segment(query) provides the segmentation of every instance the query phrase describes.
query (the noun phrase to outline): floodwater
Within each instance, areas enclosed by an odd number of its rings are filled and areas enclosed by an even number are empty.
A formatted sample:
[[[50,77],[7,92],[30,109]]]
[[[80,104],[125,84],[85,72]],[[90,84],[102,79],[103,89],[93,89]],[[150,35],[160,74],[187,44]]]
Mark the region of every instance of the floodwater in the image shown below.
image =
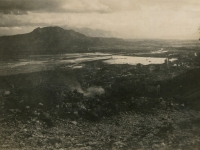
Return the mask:
[[[144,65],[155,64],[162,64],[164,63],[166,58],[162,58],[146,57],[138,57],[124,56],[114,55],[116,56],[112,56],[111,59],[103,61],[106,63],[111,64],[125,64],[134,65],[139,64],[139,63]],[[170,59],[170,61],[174,61],[177,59]]]
[[[52,55],[33,55],[26,59],[20,59],[17,61],[0,61],[0,76],[7,75],[17,74],[22,73],[27,73],[40,71],[45,70],[51,70],[61,65],[63,65],[67,68],[68,67],[74,69],[80,69],[82,68],[81,63],[92,61],[101,60],[105,63],[110,64],[126,64],[135,65],[139,63],[144,65],[153,64],[160,64],[164,63],[165,59],[165,58],[142,57],[135,57],[118,55],[114,55],[106,53],[74,53],[72,54]]]

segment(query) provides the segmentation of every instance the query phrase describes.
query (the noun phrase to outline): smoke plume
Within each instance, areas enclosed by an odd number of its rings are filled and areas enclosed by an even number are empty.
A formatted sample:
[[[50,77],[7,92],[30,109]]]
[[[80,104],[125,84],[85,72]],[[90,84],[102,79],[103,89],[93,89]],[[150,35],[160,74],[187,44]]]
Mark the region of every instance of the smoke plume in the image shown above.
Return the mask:
[[[105,93],[104,89],[101,87],[90,87],[84,92],[84,96],[89,97],[93,97],[97,95],[101,95]]]

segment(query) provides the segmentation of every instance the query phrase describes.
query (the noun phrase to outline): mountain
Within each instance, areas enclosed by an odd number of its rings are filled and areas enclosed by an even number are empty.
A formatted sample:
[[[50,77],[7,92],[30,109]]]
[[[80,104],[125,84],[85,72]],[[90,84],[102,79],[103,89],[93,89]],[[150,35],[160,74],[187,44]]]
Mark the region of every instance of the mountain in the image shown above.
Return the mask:
[[[111,38],[107,38],[89,37],[82,34],[74,31],[75,30],[64,30],[63,28],[57,27],[46,27],[42,28],[37,28],[32,31],[32,32],[25,34],[16,35],[10,36],[1,36],[0,39],[0,56],[10,56],[8,57],[21,55],[40,54],[55,54],[71,52],[84,52],[88,50],[88,48],[93,47],[103,46],[107,45],[111,46],[115,44],[121,43],[125,42],[121,39]]]
[[[83,27],[84,28],[73,27],[67,26],[63,26],[64,29],[71,29],[75,31],[90,37],[115,37],[115,34],[113,32],[104,30],[96,29],[87,28]]]

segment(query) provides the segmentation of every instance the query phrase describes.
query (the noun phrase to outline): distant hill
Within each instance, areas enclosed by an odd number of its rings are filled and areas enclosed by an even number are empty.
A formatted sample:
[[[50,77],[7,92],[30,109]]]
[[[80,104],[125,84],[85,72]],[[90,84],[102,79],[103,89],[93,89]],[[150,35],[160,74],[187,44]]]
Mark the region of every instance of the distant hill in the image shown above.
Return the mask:
[[[90,37],[114,37],[116,36],[115,33],[114,33],[110,31],[102,30],[98,29],[84,28],[86,27],[80,28],[67,26],[63,26],[64,29],[71,29],[75,31],[83,34]]]
[[[57,27],[45,27],[43,28],[37,28],[32,31],[32,32],[25,34],[16,35],[10,36],[1,36],[0,39],[0,56],[15,56],[20,55],[41,54],[55,54],[71,52],[84,52],[88,50],[88,48],[92,47],[96,47],[104,45],[108,45],[112,46],[112,45],[121,43],[125,42],[121,39],[113,38],[106,38],[92,37],[86,36],[73,30],[64,30],[63,28]]]

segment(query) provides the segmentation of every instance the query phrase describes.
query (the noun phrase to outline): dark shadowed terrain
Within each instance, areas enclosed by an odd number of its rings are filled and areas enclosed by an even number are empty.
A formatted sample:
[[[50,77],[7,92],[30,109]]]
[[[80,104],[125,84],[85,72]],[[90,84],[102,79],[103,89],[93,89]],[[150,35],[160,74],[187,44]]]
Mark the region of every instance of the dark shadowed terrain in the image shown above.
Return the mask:
[[[6,36],[0,37],[0,55],[2,58],[0,64],[0,149],[86,149],[161,149],[165,150],[178,149],[196,150],[200,148],[200,63],[200,44],[196,41],[142,40],[131,40],[127,41],[113,38],[95,38],[89,37],[71,30],[67,30],[57,27],[47,27],[45,28],[37,28],[32,32],[24,35]]]

